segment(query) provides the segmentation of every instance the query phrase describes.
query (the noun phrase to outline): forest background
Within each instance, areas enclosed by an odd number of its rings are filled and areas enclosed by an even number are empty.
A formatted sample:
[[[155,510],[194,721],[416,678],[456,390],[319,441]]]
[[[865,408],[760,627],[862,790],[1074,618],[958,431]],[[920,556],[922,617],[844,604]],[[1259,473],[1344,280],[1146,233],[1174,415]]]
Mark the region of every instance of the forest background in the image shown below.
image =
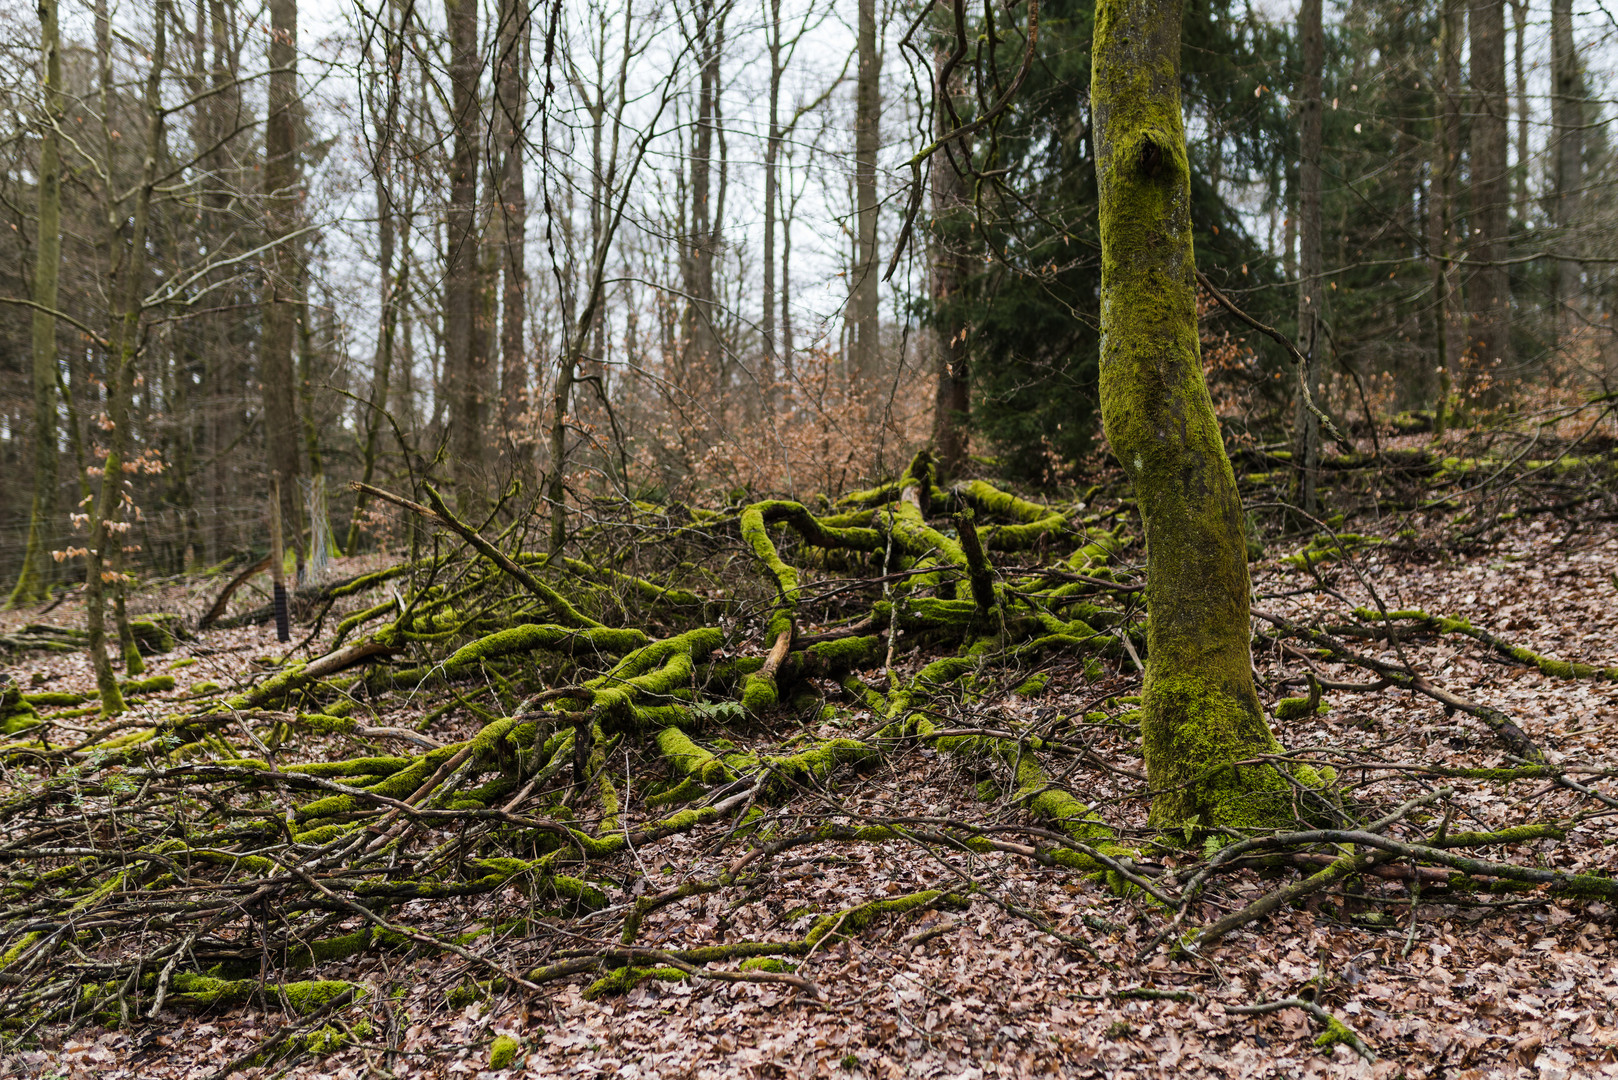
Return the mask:
[[[0,574],[24,600],[81,576],[91,485],[111,449],[128,475],[123,557],[132,571],[169,575],[262,551],[271,473],[279,472],[288,523],[323,516],[323,553],[398,541],[398,528],[344,482],[443,474],[465,499],[521,478],[550,501],[680,497],[745,488],[836,493],[901,466],[915,447],[935,438],[947,468],[972,451],[1012,478],[1073,483],[1095,452],[1098,256],[1089,102],[1090,11],[1084,4],[1045,4],[1032,46],[1018,18],[977,39],[985,14],[962,11],[968,54],[944,74],[944,110],[931,92],[956,37],[947,17],[890,5],[591,5],[246,7],[220,2],[45,8],[6,13],[0,297]],[[1248,313],[1300,340],[1322,405],[1344,425],[1426,428],[1584,401],[1612,389],[1612,160],[1600,87],[1614,25],[1600,8],[1443,4],[1330,4],[1312,54],[1292,12],[1220,2],[1186,7],[1184,77],[1199,266]],[[1215,395],[1230,437],[1260,443],[1307,435],[1288,354],[1207,299],[1203,342]],[[1300,152],[1310,71],[1319,71],[1318,174]],[[918,163],[949,114],[977,130]]]
[[[223,0],[46,1],[1,12],[0,216],[0,581],[0,731],[0,1014],[5,1070],[225,1076],[284,1065],[387,1073],[632,1068],[683,1073],[1058,1071],[1197,1061],[1207,1074],[1481,1075],[1618,1071],[1618,984],[1611,983],[1613,662],[1614,171],[1603,88],[1618,24],[1600,4],[1303,2],[1295,10],[1137,1],[838,6],[813,0],[304,5]]]

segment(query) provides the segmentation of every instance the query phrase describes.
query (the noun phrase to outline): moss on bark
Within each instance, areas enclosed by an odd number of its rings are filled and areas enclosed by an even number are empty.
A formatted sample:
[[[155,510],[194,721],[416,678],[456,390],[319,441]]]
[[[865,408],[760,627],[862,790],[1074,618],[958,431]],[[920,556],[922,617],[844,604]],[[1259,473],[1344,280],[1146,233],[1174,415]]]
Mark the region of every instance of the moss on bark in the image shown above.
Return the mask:
[[[1267,767],[1236,768],[1234,762],[1279,749],[1265,722],[1251,676],[1248,568],[1240,502],[1203,375],[1198,338],[1189,172],[1180,102],[1181,5],[1160,0],[1101,0],[1096,9],[1091,98],[1095,119],[1102,258],[1100,391],[1105,435],[1136,490],[1147,542],[1149,628],[1142,725],[1148,773],[1156,795],[1150,818],[1158,826],[1248,826],[1274,822],[1286,781]]]

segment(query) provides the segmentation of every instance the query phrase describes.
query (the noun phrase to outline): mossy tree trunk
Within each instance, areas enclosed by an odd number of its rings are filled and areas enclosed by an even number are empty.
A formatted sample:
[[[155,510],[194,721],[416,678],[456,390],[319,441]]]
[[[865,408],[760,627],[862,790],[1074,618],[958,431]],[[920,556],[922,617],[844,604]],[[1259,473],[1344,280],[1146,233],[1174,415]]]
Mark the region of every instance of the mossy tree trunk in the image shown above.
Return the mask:
[[[1102,261],[1100,389],[1105,432],[1137,492],[1148,549],[1148,655],[1143,698],[1142,738],[1154,799],[1152,818],[1157,825],[1251,825],[1267,818],[1283,780],[1266,766],[1238,767],[1232,763],[1278,750],[1253,685],[1250,651],[1249,580],[1239,498],[1202,372],[1197,330],[1189,175],[1180,102],[1179,63],[1182,6],[1175,0],[1101,0],[1096,11],[1092,96],[1097,143]]]
[[[57,304],[61,246],[60,140],[58,128],[62,115],[62,83],[57,3],[53,0],[41,0],[38,6],[41,29],[42,112],[37,191],[38,219],[34,298],[39,307],[32,312],[32,383],[34,407],[34,482],[28,539],[21,573],[8,602],[12,607],[45,599],[53,576],[50,543],[57,521],[57,362],[55,309]]]

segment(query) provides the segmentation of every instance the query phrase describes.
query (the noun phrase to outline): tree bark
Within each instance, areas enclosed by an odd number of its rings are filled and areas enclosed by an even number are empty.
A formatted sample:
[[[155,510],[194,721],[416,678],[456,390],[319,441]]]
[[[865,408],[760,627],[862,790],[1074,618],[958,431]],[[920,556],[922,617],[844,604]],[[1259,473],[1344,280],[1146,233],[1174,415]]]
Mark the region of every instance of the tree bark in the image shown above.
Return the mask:
[[[1471,0],[1469,15],[1471,84],[1472,88],[1470,244],[1467,261],[1474,266],[1466,282],[1470,327],[1468,351],[1476,381],[1471,390],[1485,405],[1496,398],[1497,371],[1509,363],[1508,310],[1510,301],[1508,268],[1501,264],[1506,254],[1509,227],[1508,110],[1505,80],[1504,0]]]
[[[299,179],[295,143],[295,124],[298,95],[296,67],[298,14],[296,0],[270,0],[268,107],[265,129],[264,210],[266,240],[274,245],[266,255],[260,362],[267,472],[280,472],[282,513],[292,537],[295,556],[300,567],[304,560],[302,505],[297,495],[303,441],[296,409],[296,386],[293,353],[301,296],[295,242],[284,239],[294,231],[299,207]]]
[[[1203,375],[1198,337],[1189,173],[1180,100],[1181,4],[1176,0],[1101,0],[1096,9],[1091,98],[1095,121],[1102,265],[1100,393],[1105,435],[1135,488],[1147,540],[1149,625],[1141,736],[1154,798],[1151,817],[1156,826],[1240,827],[1268,823],[1282,810],[1287,783],[1266,766],[1238,767],[1234,762],[1278,750],[1254,688],[1250,653],[1249,580],[1240,501]]]
[[[20,575],[9,598],[9,607],[28,604],[47,598],[53,573],[50,546],[56,527],[57,510],[58,434],[56,388],[57,362],[55,309],[57,305],[61,255],[60,122],[62,115],[62,81],[57,0],[39,0],[43,108],[37,182],[38,226],[33,298],[39,306],[32,313],[32,380],[34,423],[33,487],[28,536]]]
[[[1554,260],[1551,269],[1552,306],[1556,314],[1555,330],[1559,340],[1565,340],[1574,327],[1574,305],[1582,279],[1582,266],[1577,257],[1577,238],[1573,233],[1579,214],[1583,181],[1583,86],[1574,36],[1572,0],[1552,0],[1551,35],[1553,88],[1551,142],[1551,220],[1557,253],[1574,256]]]
[[[851,274],[851,373],[856,386],[869,392],[878,377],[879,351],[879,268],[876,248],[878,216],[876,176],[877,155],[880,144],[880,84],[881,62],[877,44],[876,0],[858,0],[855,138],[855,168],[856,252]]]
[[[527,207],[523,168],[526,116],[526,86],[531,25],[528,5],[517,0],[502,0],[495,115],[504,137],[502,166],[498,197],[502,230],[502,308],[500,324],[501,387],[500,414],[503,444],[514,468],[527,459],[522,450],[523,417],[527,398],[526,352],[524,343],[527,285],[525,261]]]
[[[700,65],[697,110],[689,167],[690,210],[687,236],[681,256],[683,285],[687,300],[683,321],[679,384],[688,394],[699,397],[718,389],[716,382],[721,359],[714,321],[716,315],[714,259],[720,226],[714,208],[713,162],[725,15],[729,4],[717,4],[712,0],[704,0],[696,6],[695,47]]]
[[[125,489],[124,460],[130,445],[130,402],[142,307],[140,299],[146,268],[146,254],[152,196],[157,183],[158,163],[166,115],[162,108],[161,77],[166,58],[167,0],[159,0],[155,21],[151,65],[146,78],[143,106],[148,125],[141,181],[134,194],[135,203],[126,253],[114,276],[119,305],[109,338],[106,419],[108,453],[102,464],[99,487],[91,507],[86,561],[87,641],[105,714],[123,712],[124,702],[107,651],[105,608],[107,576],[117,573],[113,546],[121,547],[128,523],[119,520]],[[102,5],[97,5],[98,40],[104,89],[110,84],[110,22]],[[109,191],[107,208],[109,237],[118,237],[124,219],[116,195]],[[104,95],[109,105],[114,99],[110,92]],[[111,138],[107,161],[111,163]]]
[[[947,473],[958,473],[965,463],[967,452],[967,424],[970,408],[970,374],[967,341],[968,328],[955,307],[965,270],[963,218],[965,214],[964,185],[951,153],[938,153],[931,161],[932,198],[934,222],[931,251],[931,290],[936,322],[933,333],[935,355],[936,387],[933,441],[939,467]],[[935,103],[935,133],[942,138],[950,129],[949,111]],[[942,37],[935,49],[935,70],[942,71],[951,47]],[[941,83],[935,87],[935,99],[941,103],[952,88]]]
[[[1306,360],[1298,369],[1301,382],[1317,405],[1322,401],[1319,358],[1324,342],[1324,292],[1322,232],[1322,75],[1324,64],[1324,39],[1322,21],[1322,0],[1301,0],[1298,19],[1302,64],[1299,100],[1300,128],[1298,236],[1299,246],[1298,345]],[[1318,487],[1320,444],[1319,417],[1303,405],[1304,394],[1300,393],[1299,410],[1302,467],[1300,477],[1302,502],[1307,514],[1318,514]]]
[[[763,290],[761,319],[762,361],[759,382],[766,416],[773,414],[778,380],[776,311],[777,295],[776,233],[779,194],[777,169],[783,135],[780,119],[780,95],[783,70],[781,0],[766,0],[766,31],[769,74],[767,131],[764,160]]]
[[[1528,0],[1512,0],[1514,23],[1514,88],[1516,103],[1516,165],[1513,178],[1515,207],[1519,220],[1525,219],[1528,213],[1529,105],[1525,63],[1525,34],[1528,15]]]
[[[1445,434],[1452,406],[1453,369],[1462,351],[1456,337],[1453,313],[1456,295],[1455,244],[1456,218],[1454,211],[1455,181],[1458,171],[1461,136],[1461,75],[1460,52],[1465,33],[1465,9],[1461,0],[1441,0],[1438,53],[1439,89],[1435,97],[1436,140],[1428,202],[1428,247],[1433,261],[1434,289],[1435,344],[1439,384],[1434,413],[1434,435],[1439,439]]]
[[[476,196],[479,141],[479,99],[478,0],[444,0],[450,40],[452,148],[446,242],[444,336],[444,389],[448,401],[449,447],[458,511],[467,514],[484,482],[484,451],[487,418],[484,397],[487,371],[477,369],[480,351],[475,340],[478,307],[480,303]]]

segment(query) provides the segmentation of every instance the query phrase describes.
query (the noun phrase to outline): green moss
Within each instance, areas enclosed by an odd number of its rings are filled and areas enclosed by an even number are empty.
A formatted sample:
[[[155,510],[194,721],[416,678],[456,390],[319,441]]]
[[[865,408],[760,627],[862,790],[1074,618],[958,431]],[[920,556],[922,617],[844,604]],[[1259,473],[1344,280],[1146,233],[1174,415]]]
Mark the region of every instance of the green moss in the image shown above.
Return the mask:
[[[1313,1041],[1316,1048],[1327,1049],[1340,1043],[1352,1047],[1357,1040],[1352,1032],[1339,1020],[1334,1016],[1328,1014],[1326,1021],[1326,1029]]]
[[[791,973],[797,970],[797,965],[792,964],[777,957],[754,957],[743,961],[738,968],[742,971],[756,971],[774,973]]]
[[[660,750],[680,774],[709,785],[727,782],[736,778],[721,760],[710,752],[698,746],[680,728],[668,727],[659,732],[656,740]]]
[[[1330,711],[1330,705],[1322,702],[1311,705],[1310,697],[1293,697],[1279,700],[1276,705],[1275,714],[1277,719],[1283,721],[1293,721],[1317,714],[1324,715]]]
[[[1026,524],[1042,521],[1056,512],[1041,504],[1032,502],[1003,491],[982,480],[975,480],[957,486],[953,489],[980,510]]]
[[[517,1040],[507,1035],[501,1035],[495,1039],[491,1045],[488,1060],[488,1069],[498,1071],[507,1069],[515,1065],[520,1049],[520,1045]]]
[[[863,742],[845,738],[835,738],[817,744],[796,754],[778,757],[768,756],[763,759],[770,769],[775,783],[779,784],[788,781],[816,781],[826,779],[840,764],[860,762],[877,756],[877,751]]]
[[[1151,821],[1162,828],[1175,828],[1192,823],[1205,827],[1250,828],[1277,824],[1283,814],[1290,819],[1287,782],[1269,765],[1237,766],[1235,762],[1281,749],[1265,723],[1256,699],[1242,700],[1194,676],[1181,675],[1149,680],[1141,732],[1152,786],[1160,792],[1152,806]]]
[[[1041,672],[1032,676],[1019,685],[1013,692],[1017,696],[1023,698],[1029,698],[1037,696],[1045,691],[1049,681],[1049,673]]]
[[[452,676],[479,663],[510,655],[521,654],[543,649],[571,654],[575,652],[622,654],[647,645],[647,636],[638,629],[616,629],[603,627],[578,629],[546,624],[523,624],[491,633],[460,648],[444,662],[443,669],[446,676]]]
[[[489,995],[487,987],[474,981],[459,984],[451,988],[446,994],[446,1003],[451,1009],[461,1010],[479,1001],[486,1000]]]
[[[583,993],[585,1000],[594,1001],[607,996],[623,994],[644,982],[651,980],[672,981],[684,981],[691,977],[686,971],[671,967],[645,967],[625,966],[591,984]]]
[[[88,700],[86,696],[81,694],[65,692],[41,692],[30,694],[22,695],[22,700],[36,708],[80,705]]]
[[[206,680],[194,684],[188,688],[187,693],[191,696],[202,696],[219,692],[223,689],[220,684],[214,681]]]
[[[745,683],[742,698],[743,708],[752,716],[760,716],[778,703],[778,691],[776,678],[755,673],[748,676]]]
[[[156,619],[133,619],[128,622],[129,629],[139,650],[148,654],[161,654],[171,652],[176,646],[175,636],[167,624],[167,620],[160,621]]]
[[[185,972],[177,972],[172,979],[173,998],[196,1007],[221,1007],[244,1004],[258,996],[263,984],[257,979],[227,980]],[[362,992],[357,984],[341,981],[302,981],[264,987],[266,998],[272,1002],[282,997],[293,1011],[302,1016],[316,1012],[344,993],[349,991]]]
[[[16,962],[22,955],[26,951],[43,937],[43,931],[28,931],[17,942],[0,955],[0,971],[4,970]]]
[[[968,902],[958,896],[938,890],[926,890],[890,899],[872,901],[844,911],[823,916],[814,924],[804,938],[812,948],[827,940],[844,940],[862,931],[883,915],[900,914],[937,907],[965,908]]]
[[[173,675],[158,675],[143,679],[126,681],[120,684],[120,690],[125,695],[139,695],[169,691],[174,689],[176,681]]]

